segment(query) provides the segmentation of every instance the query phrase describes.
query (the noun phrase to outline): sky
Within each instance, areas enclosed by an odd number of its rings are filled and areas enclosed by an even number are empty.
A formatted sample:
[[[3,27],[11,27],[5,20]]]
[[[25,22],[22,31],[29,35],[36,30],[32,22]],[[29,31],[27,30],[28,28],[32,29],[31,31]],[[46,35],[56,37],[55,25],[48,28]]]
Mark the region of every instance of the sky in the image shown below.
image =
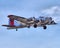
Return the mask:
[[[0,0],[0,44],[0,48],[60,48],[60,26],[59,28],[60,24],[59,21],[60,23],[60,0]],[[35,17],[44,16],[49,16],[50,17],[51,16],[58,24],[57,25],[53,25],[47,26],[47,29],[45,30],[41,27],[35,28],[31,27],[30,29],[28,28],[17,29],[19,30],[17,32],[14,28],[14,30],[7,30],[6,27],[2,27],[1,25],[4,24],[8,24],[8,20],[7,16],[11,14],[21,16],[27,18],[35,16]]]

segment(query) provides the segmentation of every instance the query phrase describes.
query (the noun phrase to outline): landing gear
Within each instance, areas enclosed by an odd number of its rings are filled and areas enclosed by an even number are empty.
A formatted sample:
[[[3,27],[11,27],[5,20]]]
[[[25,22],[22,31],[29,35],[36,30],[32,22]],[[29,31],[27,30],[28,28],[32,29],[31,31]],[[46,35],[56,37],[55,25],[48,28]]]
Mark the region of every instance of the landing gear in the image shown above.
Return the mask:
[[[16,30],[17,31],[18,31],[17,27]]]
[[[48,26],[43,26],[43,29],[46,29],[47,27]]]
[[[34,24],[34,28],[37,28],[37,24]]]

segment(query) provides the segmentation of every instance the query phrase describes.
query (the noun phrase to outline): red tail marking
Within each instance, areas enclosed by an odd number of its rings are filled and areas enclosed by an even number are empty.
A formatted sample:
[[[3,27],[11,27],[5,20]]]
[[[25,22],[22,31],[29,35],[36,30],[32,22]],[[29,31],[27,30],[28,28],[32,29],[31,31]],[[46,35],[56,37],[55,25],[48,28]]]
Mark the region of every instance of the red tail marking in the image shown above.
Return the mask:
[[[9,24],[10,26],[14,26],[14,19],[9,19]]]

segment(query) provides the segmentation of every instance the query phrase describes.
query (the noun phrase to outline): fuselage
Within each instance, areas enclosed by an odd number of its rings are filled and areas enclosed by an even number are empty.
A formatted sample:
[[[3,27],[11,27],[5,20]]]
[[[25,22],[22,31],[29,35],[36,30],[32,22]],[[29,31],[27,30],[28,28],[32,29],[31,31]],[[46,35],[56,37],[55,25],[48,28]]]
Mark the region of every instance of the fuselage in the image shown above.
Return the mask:
[[[26,18],[14,15],[8,15],[8,18],[11,19],[19,21],[23,24],[25,25],[38,24],[39,23],[41,25],[46,25],[55,24],[54,19],[53,21],[51,17],[45,17],[41,16],[38,18],[33,17],[26,19]],[[12,24],[13,24],[13,23],[12,22]]]

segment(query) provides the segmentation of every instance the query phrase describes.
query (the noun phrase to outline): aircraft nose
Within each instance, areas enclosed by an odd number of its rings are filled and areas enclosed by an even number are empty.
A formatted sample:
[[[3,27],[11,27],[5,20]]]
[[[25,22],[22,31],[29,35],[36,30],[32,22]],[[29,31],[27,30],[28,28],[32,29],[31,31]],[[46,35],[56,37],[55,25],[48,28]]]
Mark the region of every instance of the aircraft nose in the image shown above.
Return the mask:
[[[58,24],[56,22],[53,21],[50,23],[54,24]]]
[[[57,24],[55,21],[54,24]]]

